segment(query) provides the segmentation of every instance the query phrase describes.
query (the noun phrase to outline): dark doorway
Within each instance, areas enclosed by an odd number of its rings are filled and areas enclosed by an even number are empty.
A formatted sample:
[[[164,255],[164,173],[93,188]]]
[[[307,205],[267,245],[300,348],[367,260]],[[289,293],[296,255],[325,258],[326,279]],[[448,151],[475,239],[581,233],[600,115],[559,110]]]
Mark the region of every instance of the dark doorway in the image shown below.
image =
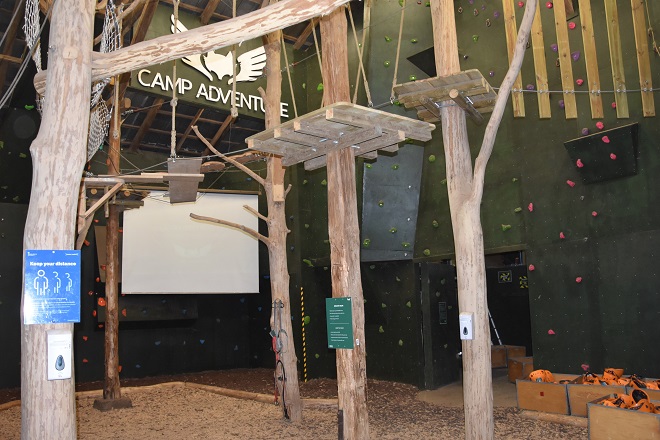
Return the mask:
[[[449,264],[437,263],[419,263],[421,287],[422,322],[424,353],[424,388],[429,389],[434,389],[440,386],[451,383],[459,379],[461,364],[457,355],[461,350],[461,344],[459,335],[457,283],[455,267]]]

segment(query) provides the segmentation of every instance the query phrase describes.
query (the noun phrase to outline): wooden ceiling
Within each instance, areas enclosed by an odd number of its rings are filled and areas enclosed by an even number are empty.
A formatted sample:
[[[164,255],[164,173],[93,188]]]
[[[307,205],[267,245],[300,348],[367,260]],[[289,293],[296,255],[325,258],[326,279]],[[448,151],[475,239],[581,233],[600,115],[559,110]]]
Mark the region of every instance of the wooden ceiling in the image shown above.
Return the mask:
[[[264,130],[263,121],[241,116],[234,120],[229,113],[220,110],[198,107],[179,101],[176,108],[177,154],[183,156],[197,156],[210,154],[208,150],[192,131],[192,126],[196,125],[209,142],[223,153],[245,149],[245,138]],[[119,82],[120,91],[130,103],[128,108],[123,108],[122,149],[135,152],[145,150],[169,153],[172,110],[169,101],[128,87],[130,75],[124,74]],[[0,84],[3,96],[16,78],[27,51],[23,27],[25,0],[0,0]],[[173,0],[127,0],[122,19],[122,33],[124,46],[135,44],[144,39],[159,2],[171,5]],[[229,19],[232,15],[233,0],[181,0],[179,9],[198,16],[202,24]],[[315,50],[312,29],[317,24],[310,21],[284,29],[284,40],[298,50]],[[35,95],[32,86],[32,79],[34,75],[34,63],[30,61],[29,67],[23,75],[10,103],[9,107],[22,107],[28,98]],[[236,0],[237,15],[242,15],[264,7],[271,0]],[[53,0],[39,0],[42,17],[48,12]],[[97,23],[101,23],[106,0],[102,0],[97,6]],[[42,36],[42,48],[47,38],[47,25]],[[359,1],[354,9],[362,9]],[[107,89],[105,96],[112,96]],[[14,14],[19,18],[12,21]]]

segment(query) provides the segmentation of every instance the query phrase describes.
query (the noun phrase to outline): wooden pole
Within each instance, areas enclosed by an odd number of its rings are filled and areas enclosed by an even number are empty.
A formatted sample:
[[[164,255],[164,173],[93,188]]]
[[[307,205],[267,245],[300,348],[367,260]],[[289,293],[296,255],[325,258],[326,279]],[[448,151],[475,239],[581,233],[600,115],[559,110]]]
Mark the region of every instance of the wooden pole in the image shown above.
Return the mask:
[[[106,310],[105,329],[105,372],[103,392],[103,399],[95,400],[94,407],[103,411],[115,408],[124,408],[133,406],[129,398],[122,398],[119,375],[118,335],[119,327],[119,309],[118,305],[119,287],[119,210],[117,205],[111,202],[108,205],[108,214],[106,226],[106,266],[105,289]],[[120,75],[115,78],[113,93],[114,95],[113,116],[110,122],[108,155],[107,159],[108,175],[119,175],[120,165],[121,121],[119,116],[120,112]]]
[[[485,168],[492,151],[497,132],[511,88],[519,73],[538,0],[529,0],[527,4],[509,69],[501,86],[485,133],[480,152],[476,160],[473,175],[464,111],[457,106],[445,106],[440,110],[444,148],[446,159],[448,193],[454,236],[458,283],[459,311],[473,314],[473,340],[462,340],[464,410],[465,414],[465,436],[466,440],[479,439],[492,439],[494,435],[491,359],[491,345],[486,288],[483,234],[480,218],[480,208],[483,192]],[[431,0],[431,10],[433,22],[436,64],[438,77],[460,72],[457,41],[452,0]]]
[[[91,91],[91,63],[94,2],[85,0],[62,0],[54,3],[51,21],[49,44],[47,86],[42,122],[37,136],[30,148],[33,164],[32,190],[24,234],[24,249],[74,249],[77,204],[81,174],[85,165]],[[51,439],[76,440],[76,429],[74,381],[75,371],[70,379],[47,381],[47,330],[58,329],[73,332],[73,324],[50,324],[46,325],[22,325],[21,342],[21,438],[32,440]]]
[[[302,419],[302,404],[299,389],[297,361],[292,324],[289,289],[289,278],[286,250],[286,239],[289,231],[286,224],[284,181],[285,171],[280,157],[268,157],[267,162],[267,174],[264,184],[268,210],[269,261],[271,288],[273,305],[281,304],[281,310],[277,311],[283,319],[277,321],[284,333],[279,336],[283,343],[283,348],[279,355],[286,376],[282,378],[276,377],[276,381],[283,381],[281,396],[284,410],[291,421],[299,423]],[[282,76],[281,67],[281,51],[287,49],[281,47],[281,37],[282,31],[278,31],[265,35],[264,44],[266,55],[267,87],[264,95],[265,125],[266,130],[281,125],[280,110]],[[271,318],[271,328],[278,330],[273,328],[276,309],[274,306]]]
[[[369,438],[368,415],[366,401],[366,351],[364,327],[364,305],[360,274],[359,235],[355,173],[355,159],[350,147],[328,153],[327,159],[329,236],[331,247],[331,261],[332,297],[350,297],[352,301],[353,333],[355,340],[353,349],[337,349],[338,406],[343,415],[342,438],[346,440],[361,440]],[[322,40],[322,64],[324,83],[324,101],[327,105],[350,100],[347,52],[347,25],[344,8],[340,8],[322,18],[320,25]]]

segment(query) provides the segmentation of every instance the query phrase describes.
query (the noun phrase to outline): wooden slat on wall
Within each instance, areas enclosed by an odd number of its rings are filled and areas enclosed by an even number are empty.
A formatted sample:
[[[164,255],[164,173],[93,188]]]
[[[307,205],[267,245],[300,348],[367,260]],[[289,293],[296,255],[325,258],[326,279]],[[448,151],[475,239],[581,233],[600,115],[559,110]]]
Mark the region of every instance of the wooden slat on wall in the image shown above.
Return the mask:
[[[551,112],[548,89],[548,78],[544,42],[541,18],[540,12],[541,8],[537,7],[531,31],[531,35],[535,70],[536,82],[538,93],[539,118],[551,118]]]
[[[654,96],[652,90],[652,82],[651,69],[649,55],[649,48],[647,38],[645,10],[644,9],[647,0],[631,0],[632,15],[633,19],[639,74],[643,113],[643,117],[650,117],[655,116]]]
[[[582,33],[587,75],[587,83],[589,94],[592,117],[594,119],[604,118],[602,98],[600,92],[601,88],[593,24],[591,5],[591,0],[579,0],[579,7],[580,19],[582,27]]]
[[[511,62],[517,38],[517,28],[514,4],[514,0],[502,0],[504,20],[509,63]],[[512,88],[512,100],[514,117],[524,117],[525,115],[524,102],[522,90],[522,79],[521,74],[519,74]]]
[[[565,5],[561,2],[555,2],[553,10],[554,10],[555,25],[557,36],[557,41],[559,57],[563,93],[563,97],[565,108],[565,115],[566,119],[573,119],[577,118],[577,109],[573,82],[572,61],[568,33]]]
[[[618,10],[616,0],[604,0],[607,24],[610,57],[611,61],[613,82],[615,94],[616,109],[618,118],[629,118],[629,113],[628,102],[626,92],[626,87],[623,60],[619,26]]]

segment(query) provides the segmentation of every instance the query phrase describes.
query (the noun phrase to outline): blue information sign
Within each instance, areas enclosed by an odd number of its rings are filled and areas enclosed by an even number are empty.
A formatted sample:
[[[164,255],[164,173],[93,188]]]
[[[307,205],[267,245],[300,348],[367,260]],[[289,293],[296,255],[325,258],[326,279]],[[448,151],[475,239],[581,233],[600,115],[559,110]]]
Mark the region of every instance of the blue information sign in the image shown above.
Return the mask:
[[[70,250],[26,250],[25,259],[23,320],[24,324],[70,323],[80,322],[80,282],[81,274],[80,251]]]

